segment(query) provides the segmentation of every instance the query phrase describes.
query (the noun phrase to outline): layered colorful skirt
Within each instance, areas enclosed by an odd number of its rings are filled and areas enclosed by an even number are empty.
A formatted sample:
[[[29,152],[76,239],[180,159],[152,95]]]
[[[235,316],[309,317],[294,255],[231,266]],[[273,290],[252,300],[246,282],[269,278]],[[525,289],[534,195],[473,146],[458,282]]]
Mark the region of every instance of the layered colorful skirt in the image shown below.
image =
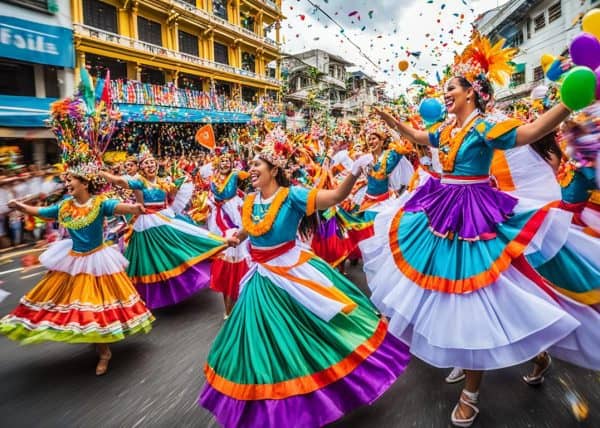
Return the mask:
[[[548,281],[560,292],[584,304],[592,306],[600,311],[600,210],[599,205],[588,202],[574,213],[573,221],[569,226],[567,235],[564,241],[555,241],[551,249],[544,252],[537,252],[527,256],[528,260],[544,278]],[[569,210],[571,204],[561,203],[561,208]]]
[[[375,236],[363,243],[364,267],[375,305],[390,318],[390,332],[410,346],[411,353],[434,366],[482,370],[506,367],[529,360],[542,351],[548,350],[558,357],[588,368],[598,369],[600,365],[600,316],[592,309],[554,291],[525,260],[525,250],[533,255],[547,251],[552,242],[564,240],[572,215],[549,205],[538,210],[515,213],[516,199],[490,187],[487,178],[455,178],[432,181],[430,189],[418,189],[401,210],[380,213],[375,220]]]
[[[239,292],[239,286],[242,279],[249,270],[249,255],[246,242],[236,247],[228,248],[222,252],[213,260],[210,277],[210,288],[215,291],[219,292],[232,299],[237,300]],[[242,223],[241,218],[241,207],[244,201],[238,196],[236,196],[224,202],[216,202],[210,201],[211,211],[207,221],[207,225],[210,232],[220,236],[227,236],[228,231],[235,229],[239,229]]]
[[[18,306],[9,314],[0,320],[0,332],[12,339],[26,344],[47,341],[55,341],[75,343],[107,343],[119,341],[130,335],[141,332],[148,333],[154,319],[124,271],[128,261],[113,247],[104,246],[90,253],[72,253],[72,241],[68,239],[53,244],[39,259],[49,271],[35,287],[22,298]]]
[[[328,424],[359,406],[371,403],[384,393],[404,370],[409,360],[407,347],[387,332],[387,322],[354,285],[313,254],[302,250],[292,242],[271,250],[252,249],[254,264],[243,282],[239,300],[214,342],[204,370],[207,382],[200,396],[200,404],[212,412],[220,424],[226,427],[318,427]]]
[[[219,237],[189,223],[176,218],[169,208],[153,214],[145,214],[138,217],[133,226],[133,232],[124,254],[129,261],[127,272],[148,307],[152,309],[173,305],[188,298],[209,285],[210,277],[210,258],[225,248],[224,241]]]

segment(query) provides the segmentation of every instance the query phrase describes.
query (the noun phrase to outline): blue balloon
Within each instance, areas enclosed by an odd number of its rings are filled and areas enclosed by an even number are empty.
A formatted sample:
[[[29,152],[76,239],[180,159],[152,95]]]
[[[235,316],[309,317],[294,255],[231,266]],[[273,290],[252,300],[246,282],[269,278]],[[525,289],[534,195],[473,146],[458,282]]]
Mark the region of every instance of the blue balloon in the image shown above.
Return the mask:
[[[561,61],[557,59],[558,60],[554,60],[550,67],[548,69],[546,76],[549,80],[554,81],[558,81],[562,76],[564,72],[562,68],[561,67]]]
[[[433,98],[425,98],[420,104],[419,109],[419,113],[424,121],[429,124],[435,123],[443,120],[445,113],[445,108],[443,104],[437,99]]]

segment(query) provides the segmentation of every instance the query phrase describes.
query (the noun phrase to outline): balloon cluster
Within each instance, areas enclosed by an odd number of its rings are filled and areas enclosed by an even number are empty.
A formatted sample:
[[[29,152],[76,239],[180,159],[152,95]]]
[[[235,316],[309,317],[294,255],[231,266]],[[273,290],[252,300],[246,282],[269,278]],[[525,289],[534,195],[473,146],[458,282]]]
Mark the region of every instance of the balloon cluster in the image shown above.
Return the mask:
[[[561,100],[568,108],[575,111],[584,108],[600,98],[600,9],[595,8],[588,12],[582,19],[583,32],[578,35],[573,39],[569,48],[571,59],[575,66],[563,75],[555,64],[556,60],[549,64],[547,57],[545,62],[547,66],[546,74],[550,80],[559,80],[562,76]]]

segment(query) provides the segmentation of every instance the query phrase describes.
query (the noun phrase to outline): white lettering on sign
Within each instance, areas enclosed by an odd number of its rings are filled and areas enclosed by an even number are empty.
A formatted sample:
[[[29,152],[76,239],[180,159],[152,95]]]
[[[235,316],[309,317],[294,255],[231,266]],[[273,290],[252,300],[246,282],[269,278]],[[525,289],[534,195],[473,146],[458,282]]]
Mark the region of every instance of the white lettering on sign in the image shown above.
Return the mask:
[[[0,45],[12,46],[16,48],[45,54],[58,55],[58,50],[56,45],[51,39],[58,39],[58,36],[27,29],[6,24],[0,24]]]

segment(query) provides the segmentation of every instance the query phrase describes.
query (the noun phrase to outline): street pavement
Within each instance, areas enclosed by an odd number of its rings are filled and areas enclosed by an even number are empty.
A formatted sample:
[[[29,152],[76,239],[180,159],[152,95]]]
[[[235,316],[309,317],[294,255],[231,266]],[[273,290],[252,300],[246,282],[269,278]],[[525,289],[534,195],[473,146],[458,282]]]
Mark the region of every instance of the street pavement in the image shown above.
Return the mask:
[[[135,336],[111,346],[113,356],[107,376],[95,377],[94,370],[97,359],[92,346],[55,343],[21,346],[0,336],[0,427],[61,427],[219,427],[211,415],[197,405],[198,394],[204,382],[202,370],[211,343],[223,323],[221,296],[207,290],[177,306],[155,311],[156,320],[153,331],[147,335]],[[600,427],[600,374],[555,361],[553,368],[542,387],[532,389],[519,379],[529,368],[529,364],[486,373],[480,399],[481,413],[474,427],[557,427]],[[337,422],[333,427],[365,427],[392,428],[405,427],[448,427],[450,413],[458,397],[461,385],[446,385],[443,380],[448,371],[430,367],[414,357],[404,375],[373,405],[361,408]],[[40,267],[21,271],[20,254],[0,253],[0,287],[11,293],[0,305],[0,316],[8,313],[17,303],[19,298],[39,280],[45,271]],[[585,421],[578,422],[567,399],[573,393],[580,395],[589,406],[589,415]],[[358,266],[349,269],[349,276],[365,290],[364,278]]]

